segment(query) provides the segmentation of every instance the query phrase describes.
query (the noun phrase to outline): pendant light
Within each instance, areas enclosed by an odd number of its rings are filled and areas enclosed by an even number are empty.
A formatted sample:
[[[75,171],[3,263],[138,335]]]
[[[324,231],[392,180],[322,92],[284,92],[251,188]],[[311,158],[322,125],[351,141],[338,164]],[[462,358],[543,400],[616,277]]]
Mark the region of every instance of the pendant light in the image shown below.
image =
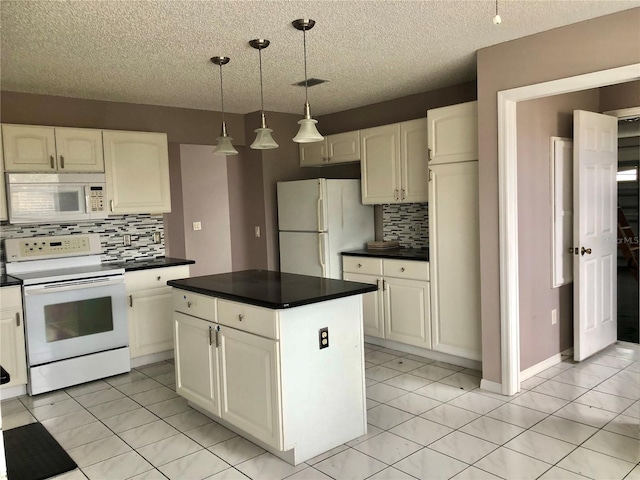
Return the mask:
[[[227,133],[224,111],[222,66],[227,64],[230,60],[230,57],[217,56],[211,57],[211,62],[219,66],[220,70],[220,83],[221,99],[222,121],[221,136],[217,138],[218,144],[214,150],[214,154],[231,155],[239,154],[233,146],[231,141],[233,140]]]
[[[493,18],[493,22],[496,26],[497,25],[501,24],[501,20],[502,21],[500,16],[498,13],[498,0],[496,0],[495,5],[495,11],[496,15]]]
[[[249,42],[250,46],[258,50],[259,54],[260,81],[261,105],[261,127],[253,131],[257,133],[256,139],[250,146],[251,148],[260,150],[265,149],[273,149],[279,146],[272,137],[271,134],[273,130],[267,127],[264,110],[263,89],[262,62],[261,55],[261,51],[269,46],[269,40],[263,39],[254,39]]]
[[[315,25],[315,21],[310,19],[299,19],[293,21],[292,24],[297,30],[303,31],[304,62],[305,78],[305,97],[304,118],[297,122],[300,126],[298,133],[293,139],[294,142],[299,143],[309,143],[322,141],[324,138],[318,131],[315,124],[317,124],[317,120],[311,118],[310,107],[308,100],[307,60],[306,55],[306,31],[311,29]]]

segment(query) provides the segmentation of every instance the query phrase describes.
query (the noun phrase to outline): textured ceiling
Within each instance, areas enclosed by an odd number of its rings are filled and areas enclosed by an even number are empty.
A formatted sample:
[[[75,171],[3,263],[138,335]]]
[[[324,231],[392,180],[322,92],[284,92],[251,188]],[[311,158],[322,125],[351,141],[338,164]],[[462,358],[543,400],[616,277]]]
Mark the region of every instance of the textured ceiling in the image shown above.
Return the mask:
[[[265,110],[302,114],[304,89],[290,85],[304,79],[302,33],[291,26],[292,19],[312,18],[318,23],[307,35],[309,76],[330,80],[309,90],[309,98],[314,116],[343,110],[469,81],[475,79],[475,52],[480,48],[640,5],[640,0],[627,1],[617,0],[500,0],[499,7],[503,23],[497,27],[492,21],[496,4],[491,0],[270,1],[226,0],[196,1],[79,0],[73,1],[1,0],[1,86],[3,90],[103,100],[214,110],[220,110],[219,71],[208,59],[217,54],[231,57],[230,63],[223,68],[225,111],[245,114],[260,109],[258,53],[247,44],[253,38],[268,38],[272,45],[263,52]]]

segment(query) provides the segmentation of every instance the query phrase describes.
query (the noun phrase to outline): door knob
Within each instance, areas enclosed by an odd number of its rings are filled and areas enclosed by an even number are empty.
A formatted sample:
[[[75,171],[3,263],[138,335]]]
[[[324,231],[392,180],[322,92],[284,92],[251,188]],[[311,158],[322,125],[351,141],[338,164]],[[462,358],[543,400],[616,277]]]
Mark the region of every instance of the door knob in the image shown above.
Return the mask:
[[[585,247],[582,247],[581,250],[581,254],[583,257],[586,252],[586,254],[590,254],[592,253],[592,249],[590,248],[585,249]]]

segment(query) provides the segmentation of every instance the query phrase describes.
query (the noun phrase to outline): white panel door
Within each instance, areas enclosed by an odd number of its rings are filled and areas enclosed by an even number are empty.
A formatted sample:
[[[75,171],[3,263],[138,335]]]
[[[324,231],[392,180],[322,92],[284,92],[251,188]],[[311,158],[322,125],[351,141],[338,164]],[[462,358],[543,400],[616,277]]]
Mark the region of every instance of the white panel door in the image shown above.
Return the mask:
[[[290,273],[323,277],[329,277],[329,248],[328,235],[324,233],[304,232],[279,232],[280,254],[280,271]]]
[[[320,142],[304,143],[299,144],[300,167],[321,166],[328,160],[326,149],[327,149],[326,139]]]
[[[23,385],[27,383],[27,373],[24,328],[22,322],[22,312],[17,309],[0,310],[0,363],[6,371],[10,374],[11,378],[10,382],[4,385],[5,388],[18,385]]]
[[[330,135],[326,137],[328,162],[331,164],[346,163],[360,160],[360,131],[351,131],[338,134]]]
[[[478,160],[478,154],[477,101],[465,103],[428,110],[427,114],[429,134],[430,164],[448,163]]]
[[[322,179],[305,180],[288,182],[278,182],[277,187],[278,215],[278,230],[283,231],[296,231],[315,232],[327,230],[326,209],[326,182]]]
[[[617,189],[616,177],[617,167],[617,117],[576,110],[574,114],[574,303],[574,360],[581,361],[616,341],[617,337]]]
[[[282,449],[282,438],[280,392],[279,351],[278,342],[228,327],[221,327],[220,336],[221,417],[250,435],[278,449]]]
[[[392,124],[366,129],[360,131],[361,153],[361,166],[362,204],[378,204],[399,203],[400,196],[400,124]]]
[[[220,416],[219,393],[219,378],[215,329],[218,325],[174,311],[175,364],[176,370],[176,392],[182,396],[213,414]]]
[[[2,125],[5,169],[8,172],[51,172],[56,170],[56,161],[55,136],[53,127],[13,125]]]
[[[433,350],[481,361],[480,278],[478,184],[478,161],[447,164],[431,165],[431,179],[429,187],[429,216],[430,280],[432,311],[431,323]]]
[[[429,288],[429,282],[385,277],[384,282],[385,335],[387,339],[425,348],[431,348]]]
[[[373,284],[378,286],[378,291],[363,294],[363,318],[364,334],[372,337],[384,338],[383,305],[383,299],[381,287],[382,277],[371,275],[365,275],[345,272],[342,279],[349,281]]]
[[[115,131],[103,131],[105,170],[110,214],[149,213],[166,213],[171,212],[167,135],[162,133]]]
[[[95,129],[56,128],[55,133],[58,170],[62,172],[104,172],[104,162],[102,136],[102,131]]]
[[[415,203],[428,201],[428,125],[427,118],[421,118],[401,123],[401,169],[402,173],[401,190],[401,203]]]
[[[132,358],[170,350],[174,348],[172,318],[172,287],[163,287],[135,292],[129,295],[129,318],[130,354]]]

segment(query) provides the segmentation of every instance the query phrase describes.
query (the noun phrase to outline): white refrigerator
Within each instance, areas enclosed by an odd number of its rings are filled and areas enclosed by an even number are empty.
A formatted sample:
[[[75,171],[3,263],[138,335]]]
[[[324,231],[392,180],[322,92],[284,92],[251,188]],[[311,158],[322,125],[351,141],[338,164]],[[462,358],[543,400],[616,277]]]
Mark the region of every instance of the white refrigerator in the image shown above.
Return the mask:
[[[342,264],[341,251],[366,248],[366,242],[374,240],[374,213],[373,206],[361,204],[360,179],[315,179],[285,182],[278,182],[277,189],[280,259],[280,270],[284,272],[339,279],[342,279]]]

